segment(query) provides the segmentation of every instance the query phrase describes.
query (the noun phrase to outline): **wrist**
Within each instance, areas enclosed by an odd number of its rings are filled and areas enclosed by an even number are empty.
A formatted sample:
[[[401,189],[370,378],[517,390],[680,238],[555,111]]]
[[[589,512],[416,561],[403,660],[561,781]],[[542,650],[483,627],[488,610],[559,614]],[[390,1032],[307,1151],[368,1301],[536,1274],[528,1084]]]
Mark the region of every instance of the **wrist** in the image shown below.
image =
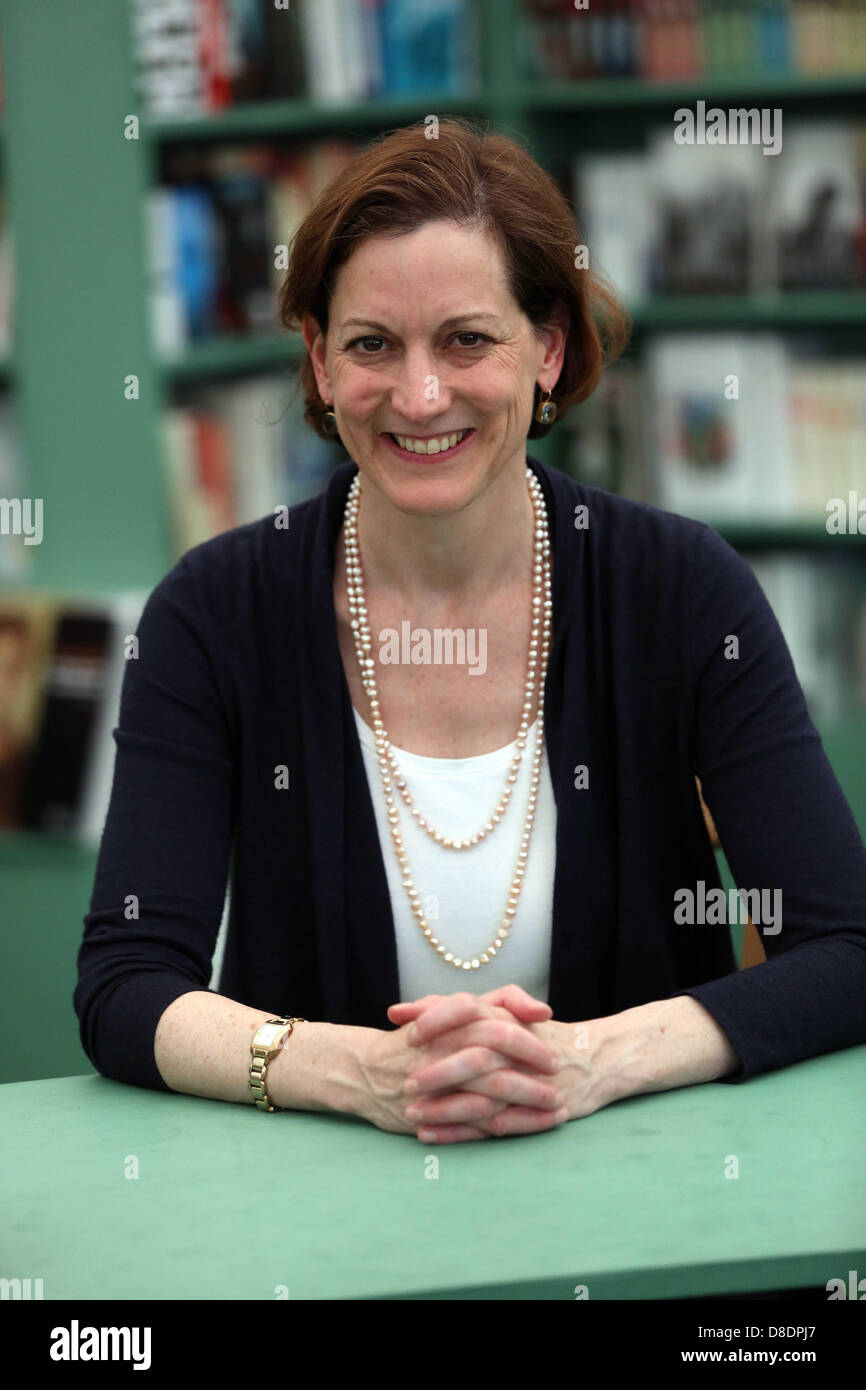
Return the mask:
[[[363,1101],[363,1079],[361,1058],[370,1036],[378,1031],[373,1029],[311,1021],[297,1024],[286,1044],[272,1059],[268,1068],[268,1090],[273,1104],[280,1108],[360,1114]]]
[[[706,1009],[693,997],[686,995],[640,1005],[585,1024],[590,1041],[589,1055],[607,1094],[606,1103],[631,1096],[711,1081],[736,1070],[739,1061],[723,1031]]]

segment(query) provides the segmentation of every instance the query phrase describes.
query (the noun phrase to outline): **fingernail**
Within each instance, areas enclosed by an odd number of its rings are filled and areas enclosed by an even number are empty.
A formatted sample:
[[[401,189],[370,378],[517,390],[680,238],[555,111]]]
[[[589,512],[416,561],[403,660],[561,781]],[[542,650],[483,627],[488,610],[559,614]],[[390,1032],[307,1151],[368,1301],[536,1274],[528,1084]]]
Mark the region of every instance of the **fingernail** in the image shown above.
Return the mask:
[[[409,1095],[414,1095],[419,1092],[420,1088],[418,1081],[414,1079],[408,1079],[404,1086],[404,1094]]]
[[[437,1132],[434,1130],[423,1128],[418,1131],[418,1137],[422,1142],[429,1143],[437,1143]]]
[[[561,1107],[556,1113],[554,1118],[558,1124],[566,1121],[569,1119],[569,1113],[567,1107]]]
[[[407,1118],[414,1121],[420,1118],[422,1111],[420,1106],[409,1106],[405,1113]]]

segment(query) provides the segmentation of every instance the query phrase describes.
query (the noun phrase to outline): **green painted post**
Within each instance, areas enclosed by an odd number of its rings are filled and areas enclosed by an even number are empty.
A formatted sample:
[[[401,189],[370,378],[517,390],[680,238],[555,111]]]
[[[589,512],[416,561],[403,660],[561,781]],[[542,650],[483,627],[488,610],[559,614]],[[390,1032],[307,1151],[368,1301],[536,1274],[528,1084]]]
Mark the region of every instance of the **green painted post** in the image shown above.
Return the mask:
[[[129,5],[123,0],[38,0],[0,0],[4,92],[4,168],[16,249],[15,388],[23,440],[24,495],[43,498],[44,540],[36,550],[34,581],[40,586],[90,592],[153,585],[171,564],[159,458],[160,382],[151,350],[145,273],[144,200],[148,177],[147,142],[124,138],[124,120],[137,113],[134,95]],[[139,377],[139,400],[124,399],[124,380],[130,373]]]

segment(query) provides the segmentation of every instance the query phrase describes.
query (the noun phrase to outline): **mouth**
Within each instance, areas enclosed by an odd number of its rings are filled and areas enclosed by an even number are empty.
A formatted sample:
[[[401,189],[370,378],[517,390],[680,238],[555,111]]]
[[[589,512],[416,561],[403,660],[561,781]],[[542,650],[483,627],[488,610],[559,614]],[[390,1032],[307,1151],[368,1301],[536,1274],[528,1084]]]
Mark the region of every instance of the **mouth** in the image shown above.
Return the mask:
[[[402,434],[386,433],[381,436],[397,456],[409,460],[430,463],[453,457],[468,444],[475,432],[474,428],[449,432],[423,439]]]

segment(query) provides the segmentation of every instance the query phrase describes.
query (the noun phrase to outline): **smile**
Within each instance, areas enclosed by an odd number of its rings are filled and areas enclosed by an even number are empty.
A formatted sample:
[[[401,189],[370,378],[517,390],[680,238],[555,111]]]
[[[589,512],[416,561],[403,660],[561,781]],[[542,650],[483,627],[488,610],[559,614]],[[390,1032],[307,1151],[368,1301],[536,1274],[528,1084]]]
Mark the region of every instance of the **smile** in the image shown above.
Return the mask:
[[[457,452],[474,430],[470,428],[427,438],[421,438],[399,434],[386,433],[384,437],[394,452],[403,457],[434,457],[451,456]]]

